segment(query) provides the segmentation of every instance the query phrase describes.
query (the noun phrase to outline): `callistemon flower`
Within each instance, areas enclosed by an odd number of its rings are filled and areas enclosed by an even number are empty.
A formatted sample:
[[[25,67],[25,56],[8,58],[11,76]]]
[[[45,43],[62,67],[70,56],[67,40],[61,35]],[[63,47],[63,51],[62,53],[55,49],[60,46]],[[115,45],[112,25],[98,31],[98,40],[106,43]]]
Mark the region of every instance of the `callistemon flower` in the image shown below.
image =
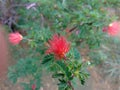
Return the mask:
[[[65,37],[57,35],[56,33],[55,36],[54,34],[51,40],[50,39],[48,45],[49,47],[47,51],[45,52],[48,54],[54,54],[55,58],[57,59],[61,59],[65,58],[65,54],[69,51],[70,47],[70,43],[67,41]]]
[[[120,22],[116,21],[114,22],[108,25],[110,26],[103,28],[103,31],[106,32],[111,36],[116,36],[120,35]]]
[[[9,42],[13,44],[14,45],[16,45],[20,43],[20,42],[23,38],[23,36],[18,32],[14,32],[16,33],[10,33],[9,36]]]

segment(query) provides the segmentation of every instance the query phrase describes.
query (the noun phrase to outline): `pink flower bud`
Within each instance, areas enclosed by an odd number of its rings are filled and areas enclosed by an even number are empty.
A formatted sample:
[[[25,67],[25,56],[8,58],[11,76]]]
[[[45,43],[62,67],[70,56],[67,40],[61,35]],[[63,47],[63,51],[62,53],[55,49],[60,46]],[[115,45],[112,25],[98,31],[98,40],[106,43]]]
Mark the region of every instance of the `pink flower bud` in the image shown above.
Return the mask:
[[[35,90],[36,89],[36,85],[34,83],[32,86],[32,90]]]
[[[108,34],[111,36],[115,36],[120,35],[120,22],[116,21],[114,22],[110,24],[109,23],[108,30]]]
[[[23,38],[23,36],[18,32],[14,32],[16,33],[10,33],[9,36],[9,42],[14,45],[16,45],[20,43],[20,42]]]

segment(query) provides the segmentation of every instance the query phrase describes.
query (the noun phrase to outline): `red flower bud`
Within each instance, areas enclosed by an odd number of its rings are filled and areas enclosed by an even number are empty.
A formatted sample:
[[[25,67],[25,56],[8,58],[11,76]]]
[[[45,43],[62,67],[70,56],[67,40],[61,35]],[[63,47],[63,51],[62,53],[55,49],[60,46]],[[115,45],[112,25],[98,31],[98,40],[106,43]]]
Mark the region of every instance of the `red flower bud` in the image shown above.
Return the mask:
[[[14,32],[16,33],[10,33],[9,36],[9,42],[13,44],[14,45],[16,45],[20,43],[20,42],[23,38],[23,36],[18,32]]]
[[[114,23],[109,24],[108,29],[108,34],[111,36],[116,36],[120,34],[120,22],[114,21],[116,22],[112,22]]]
[[[33,83],[31,88],[33,89],[31,90],[35,90],[36,89],[36,85],[34,84]]]

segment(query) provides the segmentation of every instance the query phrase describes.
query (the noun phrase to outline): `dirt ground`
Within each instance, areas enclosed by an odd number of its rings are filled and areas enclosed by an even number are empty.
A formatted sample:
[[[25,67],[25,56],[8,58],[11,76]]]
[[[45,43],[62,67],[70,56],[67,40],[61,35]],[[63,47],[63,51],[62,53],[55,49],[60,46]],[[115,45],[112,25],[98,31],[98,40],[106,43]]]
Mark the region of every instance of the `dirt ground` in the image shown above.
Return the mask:
[[[111,84],[99,76],[96,72],[97,71],[92,71],[93,76],[92,76],[87,80],[85,85],[83,86],[79,84],[81,83],[78,82],[75,84],[80,85],[74,89],[76,90],[120,90],[120,88],[118,88],[118,83],[115,87],[113,84]],[[49,76],[45,74],[43,78],[42,77],[43,83],[42,81],[43,84],[43,88],[42,86],[40,90],[59,90],[57,88],[56,81]],[[0,90],[23,90],[23,88],[18,84],[15,85],[11,84],[11,82],[7,79],[2,80],[4,81],[0,81]],[[22,79],[19,81],[24,81]]]

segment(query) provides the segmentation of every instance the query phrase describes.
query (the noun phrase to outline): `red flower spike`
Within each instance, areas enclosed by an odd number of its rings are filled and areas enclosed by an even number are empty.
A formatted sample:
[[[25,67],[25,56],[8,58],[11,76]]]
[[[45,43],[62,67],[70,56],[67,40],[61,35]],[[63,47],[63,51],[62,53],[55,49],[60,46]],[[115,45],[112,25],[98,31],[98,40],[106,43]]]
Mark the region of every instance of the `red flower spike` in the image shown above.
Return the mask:
[[[57,35],[56,33],[55,36],[54,34],[51,40],[49,40],[49,49],[45,52],[48,54],[54,54],[54,55],[56,59],[60,59],[65,58],[65,54],[69,51],[70,47],[70,43],[67,41],[65,37]]]
[[[33,89],[31,90],[35,90],[36,89],[36,85],[34,83],[31,88]]]
[[[20,43],[20,42],[23,38],[23,36],[18,32],[14,32],[16,33],[10,33],[9,36],[9,42],[13,44],[14,45],[16,45]]]
[[[109,24],[108,29],[108,34],[111,36],[116,36],[120,34],[120,22],[114,21],[116,22],[112,22],[114,23]]]

